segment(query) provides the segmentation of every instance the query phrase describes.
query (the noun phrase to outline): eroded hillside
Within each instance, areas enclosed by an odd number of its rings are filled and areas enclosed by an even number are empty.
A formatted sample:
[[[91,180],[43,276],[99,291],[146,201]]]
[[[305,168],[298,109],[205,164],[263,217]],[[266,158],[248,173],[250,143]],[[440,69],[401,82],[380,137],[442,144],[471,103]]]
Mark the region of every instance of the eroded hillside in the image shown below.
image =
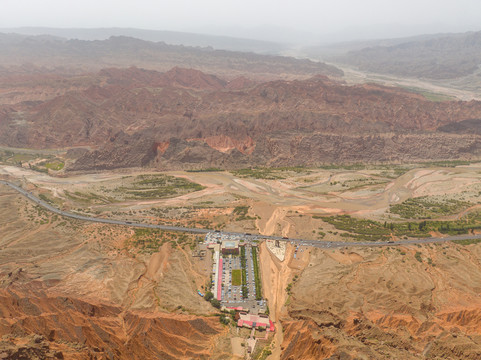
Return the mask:
[[[479,102],[444,101],[440,102],[429,101],[421,95],[396,88],[373,85],[359,85],[351,86],[319,76],[304,80],[256,82],[243,78],[228,80],[194,70],[175,68],[165,73],[130,68],[126,69],[106,69],[96,74],[62,79],[40,76],[30,81],[38,87],[42,82],[46,84],[45,93],[29,92],[28,83],[13,79],[3,92],[4,105],[0,109],[0,144],[16,147],[52,148],[88,146],[94,151],[76,155],[78,159],[69,169],[74,170],[107,169],[123,167],[192,168],[225,167],[312,165],[337,162],[364,162],[417,161],[432,159],[472,159],[480,156],[480,135],[441,131],[449,125],[481,118],[481,106]],[[53,92],[58,87],[58,95]]]
[[[94,358],[141,359],[152,358],[175,359],[211,359],[225,356],[224,350],[217,348],[226,332],[216,317],[208,317],[214,309],[197,295],[196,290],[206,283],[208,272],[194,261],[189,252],[171,242],[165,243],[156,253],[140,252],[128,244],[133,235],[132,230],[96,226],[63,219],[35,207],[3,185],[0,188],[0,227],[2,235],[0,239],[0,332],[3,337],[0,346],[1,352],[13,358],[24,356],[28,357],[77,359]]]
[[[478,359],[481,355],[479,340],[481,336],[479,306],[480,264],[478,260],[481,254],[479,245],[444,244],[438,245],[320,251],[311,249],[309,264],[305,267],[300,276],[292,281],[288,303],[282,319],[284,334],[281,359],[318,359],[322,358],[339,359],[384,359],[388,358],[421,359]]]

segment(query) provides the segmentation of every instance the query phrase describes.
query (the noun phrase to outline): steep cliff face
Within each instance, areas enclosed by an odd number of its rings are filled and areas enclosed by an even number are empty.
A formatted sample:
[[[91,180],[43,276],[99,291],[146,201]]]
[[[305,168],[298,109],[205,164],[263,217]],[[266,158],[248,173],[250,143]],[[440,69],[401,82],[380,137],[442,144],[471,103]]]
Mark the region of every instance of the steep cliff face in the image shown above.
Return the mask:
[[[405,134],[349,135],[292,132],[285,134],[276,134],[260,136],[256,140],[247,138],[242,141],[233,141],[232,138],[223,136],[184,140],[177,138],[172,138],[158,146],[157,137],[146,131],[142,137],[137,134],[130,136],[124,134],[115,139],[126,137],[125,141],[115,140],[99,149],[81,155],[75,163],[70,166],[69,170],[110,169],[124,167],[134,167],[147,166],[162,169],[200,169],[208,167],[231,168],[239,168],[253,166],[315,166],[327,163],[380,162],[415,162],[429,159],[436,160],[476,159],[481,155],[481,137],[474,135],[462,135],[429,133]]]
[[[117,306],[98,303],[94,304],[70,297],[49,295],[42,291],[10,290],[0,290],[0,334],[10,336],[12,340],[9,347],[4,343],[5,351],[9,348],[10,353],[45,353],[53,352],[57,358],[85,358],[150,359],[158,358],[167,359],[184,359],[201,358],[208,359],[212,357],[212,338],[220,333],[221,329],[217,319],[183,315],[175,315],[164,313],[153,313],[145,314],[126,311]],[[32,345],[20,351],[19,342],[18,334],[35,338]]]
[[[254,140],[250,137],[242,138],[234,138],[224,135],[220,135],[218,136],[212,136],[202,139],[192,139],[203,141],[212,148],[218,151],[223,153],[227,153],[234,149],[238,150],[240,152],[245,155],[251,155],[255,148],[255,144]]]
[[[75,163],[75,170],[102,169],[108,169],[132,167],[140,167],[149,165],[154,160],[158,153],[162,153],[169,146],[156,143],[153,138],[146,137],[136,134],[130,136],[121,131],[121,132],[110,136],[108,142],[104,144],[101,150],[95,150],[85,153],[81,156],[81,160]]]

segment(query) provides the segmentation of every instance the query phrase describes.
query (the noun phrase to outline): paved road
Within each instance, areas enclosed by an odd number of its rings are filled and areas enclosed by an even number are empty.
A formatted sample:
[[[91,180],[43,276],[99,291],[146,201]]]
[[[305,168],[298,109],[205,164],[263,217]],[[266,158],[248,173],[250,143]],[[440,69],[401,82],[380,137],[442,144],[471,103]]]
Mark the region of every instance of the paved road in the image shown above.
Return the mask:
[[[0,180],[1,184],[7,185],[14,189],[32,201],[45,208],[46,209],[59,215],[84,221],[117,225],[132,226],[137,227],[175,231],[205,234],[214,230],[195,228],[189,228],[150,224],[136,223],[128,221],[115,220],[95,217],[90,217],[76,214],[71,212],[63,211],[38,198],[31,193],[12,183],[7,181]]]
[[[381,242],[346,242],[340,241],[332,242],[312,240],[289,238],[274,236],[265,236],[246,233],[228,232],[223,232],[224,234],[241,236],[251,241],[267,239],[274,240],[287,241],[297,245],[323,248],[360,247],[368,247],[389,246],[413,244],[439,243],[457,240],[474,240],[481,239],[481,235],[469,235],[451,236],[440,238],[431,237],[429,238],[412,238],[408,240]],[[117,225],[174,231],[204,234],[216,231],[212,229],[191,228],[161,225],[138,223],[134,222],[84,216],[58,209],[35,196],[31,193],[8,181],[0,180],[0,184],[9,186],[30,200],[50,211],[59,215],[85,221]]]

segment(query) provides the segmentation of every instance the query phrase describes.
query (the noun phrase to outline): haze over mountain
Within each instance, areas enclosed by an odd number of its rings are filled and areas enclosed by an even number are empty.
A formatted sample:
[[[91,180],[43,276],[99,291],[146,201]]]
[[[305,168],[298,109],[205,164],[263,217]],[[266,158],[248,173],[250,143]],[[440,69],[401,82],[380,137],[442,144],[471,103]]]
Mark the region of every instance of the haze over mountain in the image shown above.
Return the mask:
[[[257,76],[278,77],[293,75],[300,76],[319,74],[341,76],[343,72],[334,67],[318,62],[302,59],[268,55],[262,55],[246,52],[215,50],[210,47],[192,47],[180,45],[170,45],[163,42],[152,42],[124,36],[113,36],[105,40],[88,41],[84,40],[69,40],[48,35],[30,36],[15,34],[0,34],[0,66],[9,67],[3,72],[12,74],[18,71],[34,71],[41,67],[62,72],[81,72],[93,70],[97,71],[104,67],[117,66],[126,67],[134,65],[146,68],[164,71],[176,66],[190,67],[231,77],[249,74]],[[23,70],[18,68],[27,63]]]
[[[16,2],[10,1],[1,8],[0,23],[5,28],[16,28],[28,26],[67,28],[131,28],[165,30],[195,33],[207,33],[215,35],[254,39],[272,42],[304,44],[333,42],[375,38],[405,37],[423,33],[458,32],[478,30],[481,22],[481,4],[474,0],[443,1],[427,0],[420,1],[410,0],[399,2],[372,0],[359,1],[343,0],[329,3],[309,0],[300,0],[295,2],[267,0],[262,1],[246,0],[241,3],[218,0],[207,0],[195,2],[187,0],[180,0],[175,2],[139,0],[134,8],[129,1],[86,0],[81,3],[73,5],[60,0],[49,0],[49,6],[30,0],[24,0]]]
[[[217,35],[208,35],[200,33],[193,33],[174,31],[151,30],[131,28],[65,28],[23,27],[21,28],[0,28],[0,33],[14,33],[24,35],[50,35],[71,40],[73,39],[90,41],[97,40],[106,40],[113,36],[121,36],[134,38],[146,41],[157,42],[162,42],[172,45],[180,45],[196,47],[211,47],[215,49],[248,52],[253,52],[263,54],[280,54],[286,47],[286,45],[278,42],[258,40],[247,38]]]
[[[478,76],[481,63],[481,32],[472,32],[459,34],[442,34],[435,36],[422,36],[411,39],[404,39],[395,41],[383,46],[378,45],[350,51],[343,56],[339,56],[335,60],[354,65],[362,70],[374,72],[385,73],[418,78],[443,79],[457,78],[472,75]]]

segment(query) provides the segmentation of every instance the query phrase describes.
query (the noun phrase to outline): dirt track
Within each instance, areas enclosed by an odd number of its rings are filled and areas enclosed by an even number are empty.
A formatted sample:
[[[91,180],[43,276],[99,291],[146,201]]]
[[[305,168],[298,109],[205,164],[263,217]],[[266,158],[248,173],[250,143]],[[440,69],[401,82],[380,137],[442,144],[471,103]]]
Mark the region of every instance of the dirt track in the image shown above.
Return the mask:
[[[306,250],[302,260],[298,260],[296,266],[292,266],[291,261],[294,251],[294,247],[288,244],[286,250],[286,260],[281,261],[267,249],[266,243],[260,244],[260,259],[262,280],[263,294],[268,300],[271,320],[275,322],[276,328],[276,332],[274,340],[274,350],[272,355],[268,359],[279,359],[281,352],[281,345],[283,342],[283,336],[282,325],[280,320],[287,315],[287,304],[288,296],[286,289],[288,285],[292,280],[294,274],[299,274],[299,270],[308,264],[309,254]]]

